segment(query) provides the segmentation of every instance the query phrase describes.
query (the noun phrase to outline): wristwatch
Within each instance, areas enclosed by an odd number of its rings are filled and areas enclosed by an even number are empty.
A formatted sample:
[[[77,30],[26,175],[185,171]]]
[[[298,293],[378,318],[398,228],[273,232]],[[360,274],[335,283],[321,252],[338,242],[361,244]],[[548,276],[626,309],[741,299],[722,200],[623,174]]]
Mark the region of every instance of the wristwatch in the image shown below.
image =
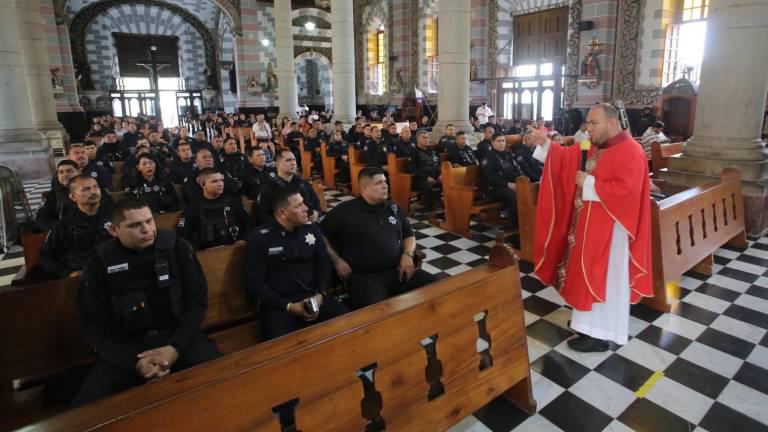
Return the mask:
[[[292,303],[290,302],[288,303],[287,304],[285,310],[286,312],[290,312],[290,307]]]
[[[412,258],[414,258],[415,254],[415,251],[410,251],[404,250],[403,253],[404,254]]]

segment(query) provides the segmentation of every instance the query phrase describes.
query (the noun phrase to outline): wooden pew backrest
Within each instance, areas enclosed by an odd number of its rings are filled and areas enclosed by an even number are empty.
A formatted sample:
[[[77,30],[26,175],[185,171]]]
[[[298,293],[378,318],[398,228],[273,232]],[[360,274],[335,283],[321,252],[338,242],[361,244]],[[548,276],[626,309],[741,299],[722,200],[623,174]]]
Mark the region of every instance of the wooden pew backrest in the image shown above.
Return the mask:
[[[527,177],[521,176],[516,179],[516,197],[521,247],[519,253],[521,259],[533,264],[534,257],[535,225],[536,206],[538,195],[539,182],[534,183]]]
[[[681,142],[662,144],[656,142],[652,142],[651,145],[652,170],[654,176],[658,176],[660,171],[660,170],[668,168],[669,164],[669,158],[682,152],[685,146],[685,142]]]
[[[327,149],[327,145],[325,142],[321,142],[321,158],[323,166],[323,182],[326,188],[333,189],[335,188],[336,160],[334,157],[330,157],[326,155]]]
[[[310,151],[306,151],[304,147],[305,142],[305,138],[299,138],[300,161],[302,170],[301,174],[306,180],[311,180],[312,162],[312,154]]]
[[[412,186],[413,176],[408,171],[408,158],[398,158],[394,153],[390,153],[386,156],[388,161],[387,166],[389,171],[390,195],[392,202],[396,203],[404,211],[406,215],[410,215],[410,203],[411,197],[416,195],[412,191]]]
[[[446,161],[441,163],[441,170],[445,215],[445,221],[440,228],[465,236],[469,235],[470,216],[485,211],[498,210],[501,206],[497,203],[484,202],[480,203],[475,203],[478,193],[485,189],[482,173],[478,166],[454,167]]]
[[[349,151],[349,160],[351,183],[351,191],[353,196],[358,196],[359,194],[358,176],[360,172],[366,165],[365,154],[363,150],[357,150],[350,144]]]

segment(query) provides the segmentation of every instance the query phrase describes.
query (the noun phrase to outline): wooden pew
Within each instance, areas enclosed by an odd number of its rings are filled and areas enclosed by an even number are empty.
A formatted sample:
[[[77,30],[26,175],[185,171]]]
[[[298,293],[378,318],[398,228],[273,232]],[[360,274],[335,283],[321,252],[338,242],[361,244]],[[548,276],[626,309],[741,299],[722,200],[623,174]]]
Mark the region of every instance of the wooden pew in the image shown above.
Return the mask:
[[[48,232],[36,233],[31,232],[23,228],[20,232],[20,242],[23,248],[24,264],[17,272],[11,282],[11,286],[20,286],[34,282],[36,272],[35,269],[39,264],[40,252],[47,236]]]
[[[323,182],[326,188],[335,189],[335,177],[337,169],[336,168],[336,160],[334,157],[330,157],[326,155],[327,148],[327,144],[325,142],[321,142],[321,155],[323,171]]]
[[[411,215],[411,210],[410,205],[411,199],[417,196],[416,192],[412,191],[412,187],[413,175],[408,172],[408,158],[399,158],[393,153],[389,153],[387,157],[388,162],[387,165],[389,170],[388,175],[389,175],[390,199],[400,207],[406,215]]]
[[[318,198],[320,203],[320,207],[321,211],[326,212],[328,207],[324,192],[323,186],[317,181],[311,181],[310,183],[314,191]],[[256,213],[251,212],[252,215]]]
[[[536,411],[528,359],[519,270],[509,248],[495,246],[491,253],[491,263],[347,315],[253,347],[29,426],[38,431],[123,430],[171,430],[264,431],[295,430],[316,431],[405,430],[422,431],[445,430],[497,397],[503,395],[531,415]]]
[[[313,163],[312,160],[312,152],[304,150],[304,144],[305,142],[304,138],[299,138],[299,143],[301,170],[302,177],[308,180],[311,180],[312,176],[311,177]]]
[[[478,195],[482,190],[482,173],[478,166],[458,167],[454,168],[449,162],[442,162],[441,169],[445,214],[445,221],[440,227],[445,230],[459,234],[465,237],[469,236],[470,217],[481,213],[498,212],[501,207],[499,203],[487,201],[476,202]]]
[[[115,192],[123,190],[123,186],[122,182],[123,174],[122,172],[117,172],[112,174],[111,175],[112,185],[112,189],[111,190]]]
[[[657,177],[661,169],[667,169],[669,165],[669,158],[674,156],[682,152],[685,146],[685,142],[680,142],[664,144],[661,144],[657,142],[651,142],[651,148],[652,168],[653,176]]]
[[[253,133],[251,128],[247,127],[239,127],[239,142],[240,150],[243,155],[247,154],[246,150],[248,146],[246,144],[246,140],[251,146],[255,141],[253,138]]]
[[[359,194],[358,176],[361,170],[366,167],[366,162],[364,150],[357,150],[350,144],[349,151],[349,163],[350,169],[351,191],[353,196],[358,196]]]
[[[111,163],[113,171],[111,172],[115,173],[119,173],[122,172],[122,168],[124,164],[124,161],[116,161]]]
[[[126,198],[127,195],[125,191],[121,190],[114,192],[111,193],[111,195],[112,199],[115,203],[122,200]]]
[[[520,259],[533,263],[534,259],[534,248],[536,205],[538,196],[539,182],[531,182],[528,177],[521,176],[516,179],[516,196],[518,219],[520,242],[521,247],[519,251]]]

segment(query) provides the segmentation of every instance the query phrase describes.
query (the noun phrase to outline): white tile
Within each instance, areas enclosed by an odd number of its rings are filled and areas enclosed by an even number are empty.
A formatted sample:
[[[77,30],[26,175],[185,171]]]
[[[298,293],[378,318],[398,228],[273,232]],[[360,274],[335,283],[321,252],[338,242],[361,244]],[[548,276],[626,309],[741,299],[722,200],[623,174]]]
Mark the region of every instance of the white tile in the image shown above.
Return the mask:
[[[632,429],[617,420],[615,420],[609,424],[602,432],[636,432]]]
[[[446,231],[436,227],[431,227],[419,231],[423,233],[423,234],[431,236],[436,236],[445,233]]]
[[[10,285],[15,275],[11,274],[12,275],[0,276],[0,287],[6,286]]]
[[[747,359],[748,362],[761,367],[768,370],[768,348],[764,347],[760,345],[756,345],[752,352]]]
[[[761,328],[725,315],[721,315],[710,324],[710,327],[731,335],[748,341],[754,343],[759,343],[766,333],[766,330]]]
[[[540,410],[566,390],[557,384],[536,372],[531,369],[531,374],[534,398],[537,402],[537,409]]]
[[[678,281],[678,285],[685,288],[689,289],[694,290],[700,286],[704,282],[698,279],[686,276],[684,276]]]
[[[569,328],[567,323],[571,318],[572,312],[565,308],[560,308],[543,317],[543,318],[563,328],[567,329]]]
[[[423,250],[426,256],[424,261],[430,261],[434,259],[444,256],[440,254],[431,249],[425,249]]]
[[[750,255],[760,258],[764,259],[768,259],[768,251],[764,251],[759,249],[753,248],[747,250],[743,253]]]
[[[24,257],[18,257],[20,258],[15,258],[3,260],[0,257],[0,269],[10,268],[11,267],[20,266],[24,264]]]
[[[719,249],[715,251],[715,255],[721,256],[730,259],[734,259],[740,255],[740,252],[737,252],[726,249]]]
[[[525,310],[523,310],[524,316],[524,320],[526,327],[531,324],[540,319],[540,317],[536,315]]]
[[[733,290],[742,293],[749,289],[750,285],[749,283],[744,282],[723,276],[719,275],[714,275],[707,280],[707,282],[717,286]]]
[[[768,314],[768,301],[748,294],[744,294],[737,298],[734,303],[747,308],[766,314]]]
[[[727,267],[743,271],[749,273],[757,275],[761,275],[766,272],[766,268],[756,265],[736,260],[729,262]]]
[[[569,389],[570,392],[614,418],[618,417],[636,398],[635,393],[594,371],[591,371],[579,381]]]
[[[554,287],[549,286],[543,290],[539,291],[536,295],[559,305],[563,306],[565,303],[563,299],[558,292]]]
[[[513,430],[515,432],[563,432],[562,430],[543,417],[539,414],[530,417]]]
[[[462,264],[444,271],[446,272],[446,273],[452,276],[472,269],[472,268],[466,265]]]
[[[445,242],[436,238],[428,236],[417,240],[417,244],[422,246],[426,248],[432,248],[439,245],[444,244]]]
[[[695,432],[710,432],[705,429],[699,426],[698,426],[692,431]]]
[[[557,345],[554,349],[558,352],[587,367],[593,369],[602,363],[606,359],[614,353],[610,350],[603,352],[597,352],[587,353],[575,351],[569,347],[566,340]]]
[[[533,362],[537,359],[545,354],[550,351],[550,347],[527,336],[528,354],[529,358],[529,362]]]
[[[768,277],[760,276],[754,283],[754,284],[765,288],[768,288]]]
[[[723,300],[698,292],[692,292],[686,295],[682,301],[720,314],[724,312],[731,304]]]
[[[702,332],[706,329],[706,327],[698,323],[676,315],[666,313],[661,316],[653,323],[657,326],[693,340],[699,337]]]
[[[465,250],[461,250],[446,256],[457,261],[461,263],[468,263],[476,260],[480,258],[480,256]]]
[[[630,316],[629,325],[629,329],[628,334],[633,337],[641,332],[651,324],[641,319],[637,318],[633,316]]]
[[[762,237],[757,240],[758,243],[768,244],[768,236],[764,237]]]
[[[470,415],[461,420],[461,421],[450,428],[447,432],[491,432],[491,429],[488,428],[473,416]]]
[[[427,263],[422,263],[422,269],[431,274],[435,274],[440,272],[441,270]]]
[[[462,248],[463,249],[468,249],[476,246],[480,244],[476,242],[466,238],[461,238],[450,242],[451,245]]]
[[[685,359],[709,370],[719,374],[729,379],[733,377],[742,365],[743,361],[733,356],[695,341],[681,353],[680,357]]]
[[[653,371],[664,371],[677,357],[670,353],[636,338],[634,338],[616,352],[624,357],[644,366]]]
[[[663,376],[652,388],[646,397],[658,405],[663,407],[667,410],[674,413],[693,424],[698,424],[710,408],[715,401],[675,381]]]
[[[731,380],[718,397],[718,401],[764,424],[768,424],[768,395],[760,392],[738,382]]]

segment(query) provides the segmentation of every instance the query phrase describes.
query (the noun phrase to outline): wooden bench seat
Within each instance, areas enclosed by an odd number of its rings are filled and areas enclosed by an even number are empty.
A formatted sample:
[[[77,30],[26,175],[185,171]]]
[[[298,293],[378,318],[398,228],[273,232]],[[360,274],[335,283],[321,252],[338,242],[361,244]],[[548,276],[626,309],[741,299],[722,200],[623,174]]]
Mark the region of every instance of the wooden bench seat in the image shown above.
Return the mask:
[[[444,430],[499,396],[505,396],[531,415],[537,407],[532,395],[519,271],[509,248],[494,247],[490,263],[423,288],[245,350],[51,418],[30,426],[38,431],[113,430],[210,430],[233,431],[323,430],[344,431],[377,430],[390,430]],[[378,421],[383,428],[366,427]]]
[[[359,196],[358,176],[361,170],[366,167],[366,160],[364,150],[356,150],[351,144],[349,148],[349,161],[350,171],[351,191],[353,196]]]
[[[337,163],[336,158],[327,156],[327,144],[321,141],[321,156],[323,171],[323,183],[326,188],[332,189],[336,189],[336,176],[339,172],[339,169],[337,167]]]
[[[685,146],[685,142],[681,142],[662,144],[655,141],[651,143],[651,150],[652,170],[654,177],[658,177],[660,170],[669,168],[669,158],[677,155],[683,152]]]
[[[521,176],[516,179],[516,198],[518,218],[518,223],[520,235],[520,248],[519,253],[520,259],[533,263],[534,259],[534,241],[535,233],[536,205],[538,197],[539,182],[533,182],[527,177]]]
[[[388,164],[389,190],[390,200],[400,206],[403,211],[406,215],[411,215],[411,210],[410,203],[412,199],[417,197],[417,193],[412,190],[413,175],[408,172],[408,158],[398,158],[393,152],[387,155]]]
[[[478,201],[479,196],[485,189],[482,172],[478,166],[454,167],[447,161],[441,163],[441,170],[445,215],[445,222],[440,225],[442,229],[456,233],[466,237],[469,236],[470,218],[474,215],[492,213],[498,214],[502,204],[489,201]]]

